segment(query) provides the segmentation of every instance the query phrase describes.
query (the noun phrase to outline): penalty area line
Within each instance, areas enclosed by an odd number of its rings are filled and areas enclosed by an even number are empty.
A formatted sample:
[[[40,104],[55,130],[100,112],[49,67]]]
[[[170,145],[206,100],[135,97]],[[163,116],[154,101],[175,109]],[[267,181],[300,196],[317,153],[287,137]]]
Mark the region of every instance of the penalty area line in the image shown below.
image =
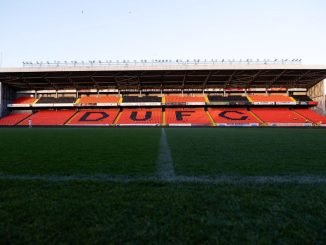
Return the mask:
[[[20,175],[0,174],[0,180],[42,181],[53,182],[87,181],[104,182],[126,183],[141,182],[175,183],[208,184],[231,184],[235,185],[248,184],[326,184],[326,176],[305,175],[273,176],[202,176],[175,176],[172,178],[162,178],[162,176],[129,176],[117,175],[119,176],[101,174],[99,175],[32,175]]]
[[[175,173],[172,156],[171,153],[167,138],[166,133],[164,128],[161,128],[161,134],[159,150],[158,156],[156,161],[156,165],[157,169],[156,174],[158,178],[163,179],[169,180],[169,179],[173,180],[176,176]]]

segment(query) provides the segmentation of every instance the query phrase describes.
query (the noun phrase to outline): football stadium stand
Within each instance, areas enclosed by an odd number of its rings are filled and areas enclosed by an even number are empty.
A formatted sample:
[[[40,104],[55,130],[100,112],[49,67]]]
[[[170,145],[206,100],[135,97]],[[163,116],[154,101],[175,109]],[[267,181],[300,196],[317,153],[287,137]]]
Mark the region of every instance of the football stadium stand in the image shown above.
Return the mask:
[[[244,108],[211,108],[207,110],[217,126],[259,126],[260,122],[251,112]]]
[[[118,120],[117,120],[116,124],[121,126],[130,125],[130,126],[135,125],[142,126],[140,125],[149,126],[157,126],[162,124],[162,110],[159,108],[136,108],[134,109],[124,109],[119,116]]]
[[[32,125],[46,126],[50,126],[63,125],[77,112],[74,110],[60,110],[56,111],[52,110],[44,110],[37,112],[32,115],[24,120],[18,125],[22,125],[27,126],[29,125],[29,120],[31,120]]]
[[[248,61],[231,64],[222,60],[200,61],[150,62],[144,61],[138,62],[96,63],[89,66],[82,64],[40,63],[34,66],[32,62],[20,68],[0,68],[0,126],[28,126],[30,122],[35,126],[122,126],[126,125],[143,126],[326,126],[325,117],[316,112],[326,113],[326,66],[294,64],[287,64],[284,60],[271,62]]]
[[[13,126],[17,124],[23,120],[31,115],[30,113],[12,113],[8,115],[7,116],[0,119],[0,126]]]
[[[209,117],[203,108],[167,108],[165,111],[165,116],[167,125],[172,126],[208,126],[212,124],[209,118]]]
[[[310,121],[305,118],[294,111],[287,108],[252,108],[251,111],[259,118],[263,121],[269,126],[310,126],[312,125]]]
[[[110,109],[108,110],[82,110],[75,114],[72,119],[68,121],[69,122],[65,125],[76,126],[99,126],[112,125],[119,112],[119,109]]]

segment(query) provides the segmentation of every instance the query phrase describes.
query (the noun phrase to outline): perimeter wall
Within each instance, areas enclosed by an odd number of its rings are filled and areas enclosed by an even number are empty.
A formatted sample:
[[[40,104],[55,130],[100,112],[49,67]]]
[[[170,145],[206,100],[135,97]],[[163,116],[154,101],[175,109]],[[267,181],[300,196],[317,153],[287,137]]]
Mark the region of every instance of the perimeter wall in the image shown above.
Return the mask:
[[[319,83],[309,89],[308,90],[308,96],[310,96],[314,101],[318,102],[318,107],[317,105],[316,110],[320,113],[326,114],[326,79],[319,82]]]
[[[11,103],[15,95],[15,90],[10,87],[6,85],[1,82],[0,83],[0,117],[2,117],[8,114],[9,112],[8,107],[7,109],[7,104]]]

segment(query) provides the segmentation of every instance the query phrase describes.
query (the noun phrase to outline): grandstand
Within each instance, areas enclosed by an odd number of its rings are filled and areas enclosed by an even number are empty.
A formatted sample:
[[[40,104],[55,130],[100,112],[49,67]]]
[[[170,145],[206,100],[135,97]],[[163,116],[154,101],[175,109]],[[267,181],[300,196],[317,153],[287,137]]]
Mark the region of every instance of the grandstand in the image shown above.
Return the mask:
[[[69,65],[65,66],[35,66],[19,68],[0,68],[0,87],[1,91],[0,106],[0,126],[26,126],[30,123],[34,126],[326,126],[324,80],[326,76],[326,66],[310,66],[298,64],[223,64],[211,62],[159,64],[143,63],[82,66]]]

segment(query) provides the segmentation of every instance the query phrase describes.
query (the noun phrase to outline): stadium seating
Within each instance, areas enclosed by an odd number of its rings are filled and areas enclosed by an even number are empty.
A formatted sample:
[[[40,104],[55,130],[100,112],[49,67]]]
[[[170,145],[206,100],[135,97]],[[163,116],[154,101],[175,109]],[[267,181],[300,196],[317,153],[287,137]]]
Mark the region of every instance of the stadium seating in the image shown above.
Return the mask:
[[[157,96],[123,96],[123,103],[144,103],[157,102],[161,102],[162,100],[162,98]]]
[[[217,126],[259,126],[259,120],[252,115],[249,111],[244,108],[209,108],[208,111]]]
[[[89,104],[106,103],[118,103],[120,98],[116,96],[84,96],[80,98],[78,104]]]
[[[71,97],[61,97],[57,98],[51,97],[42,97],[35,103],[38,104],[48,104],[65,103],[73,103],[77,100],[75,98]]]
[[[20,97],[15,99],[14,99],[12,103],[13,104],[31,104],[35,102],[36,100],[36,98],[32,97]]]
[[[13,126],[17,124],[21,121],[30,116],[32,114],[28,113],[12,113],[2,118],[0,118],[0,126]]]
[[[307,108],[302,108],[304,109],[295,109],[295,111],[307,119],[317,124],[326,125],[326,116],[323,116],[312,110]]]
[[[77,113],[75,115],[66,125],[85,126],[89,125],[90,126],[94,126],[99,125],[97,126],[106,125],[112,125],[119,112],[119,109],[111,109],[107,110],[84,110],[80,111]]]
[[[171,126],[176,125],[185,125],[185,124],[190,126],[199,125],[207,125],[205,126],[211,125],[211,122],[207,114],[203,108],[167,108],[165,112],[166,123]]]
[[[250,95],[249,98],[252,102],[272,102],[285,103],[294,102],[294,101],[291,97],[284,95]]]
[[[305,123],[312,123],[294,111],[287,108],[252,108],[251,111],[259,118],[270,126],[304,126]]]
[[[63,125],[77,112],[74,110],[60,110],[56,111],[50,110],[46,110],[44,111],[40,111],[32,115],[28,118],[18,124],[21,125],[28,125],[30,120],[32,121],[32,125],[52,126],[59,125]]]
[[[168,95],[166,96],[165,97],[165,103],[168,104],[178,104],[185,103],[183,104],[190,103],[205,103],[205,99],[204,96],[182,96],[172,95]]]
[[[162,110],[159,108],[147,108],[149,109],[143,108],[137,108],[133,109],[125,109],[122,111],[118,120],[116,123],[118,125],[152,125],[152,126],[156,125],[160,125],[162,122]]]

